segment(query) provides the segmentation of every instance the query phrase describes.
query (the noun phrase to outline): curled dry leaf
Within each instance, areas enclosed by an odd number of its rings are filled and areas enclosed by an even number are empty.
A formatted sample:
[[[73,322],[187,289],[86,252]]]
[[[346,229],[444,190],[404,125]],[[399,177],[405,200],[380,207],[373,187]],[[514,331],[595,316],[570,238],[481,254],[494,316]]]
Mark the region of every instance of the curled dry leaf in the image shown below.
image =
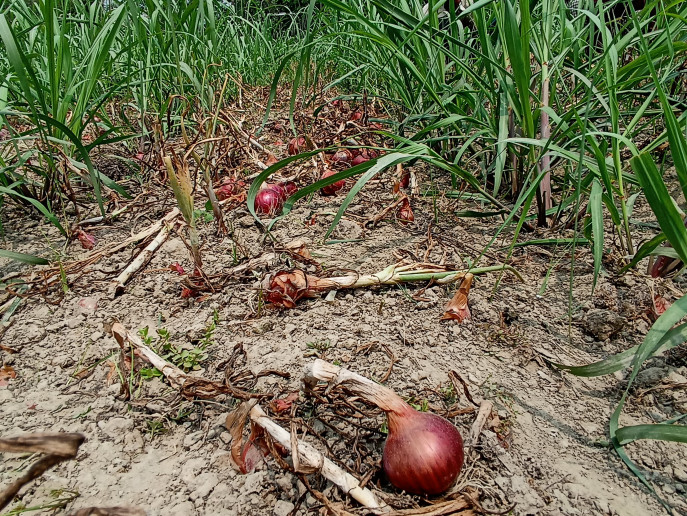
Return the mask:
[[[474,276],[470,273],[466,273],[459,287],[451,301],[447,305],[445,311],[441,319],[456,319],[459,323],[471,317],[471,315],[468,304],[468,296]]]
[[[180,275],[184,275],[186,274],[184,268],[177,262],[175,262],[169,265],[170,270],[176,272]]]
[[[241,404],[232,412],[227,415],[225,425],[232,438],[231,449],[232,458],[241,473],[245,474],[253,471],[261,463],[264,458],[263,449],[267,449],[264,437],[264,431],[259,427],[251,423],[251,434],[247,441],[243,441],[243,433],[245,425],[248,420],[250,409],[257,403],[255,399]]]
[[[278,161],[278,160],[274,154],[270,153],[269,152],[267,160],[265,162],[266,165],[269,166],[276,164]]]
[[[306,274],[300,270],[292,271],[281,271],[272,276],[266,277],[263,283],[263,288],[265,292],[265,300],[270,303],[287,308],[294,308],[297,301],[308,294],[308,280]]]
[[[399,221],[405,224],[414,221],[414,215],[408,198],[404,198],[398,212],[398,217]]]
[[[279,413],[287,411],[291,409],[293,402],[297,401],[299,397],[299,391],[294,391],[284,398],[276,399],[271,402],[271,408],[275,413]]]
[[[671,305],[671,303],[659,294],[655,294],[653,297],[653,315],[657,318],[661,316]]]
[[[76,235],[83,248],[87,250],[91,250],[95,247],[97,243],[97,239],[92,235],[82,230],[77,230]]]
[[[0,367],[0,387],[8,386],[10,380],[16,378],[16,373],[14,369],[10,366],[5,366]]]

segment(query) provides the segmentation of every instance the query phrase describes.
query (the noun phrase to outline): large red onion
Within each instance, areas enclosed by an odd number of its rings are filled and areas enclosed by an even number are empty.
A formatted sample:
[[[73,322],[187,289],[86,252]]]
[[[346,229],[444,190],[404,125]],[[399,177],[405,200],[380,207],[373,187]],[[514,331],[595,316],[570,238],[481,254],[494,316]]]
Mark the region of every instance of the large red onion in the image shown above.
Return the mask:
[[[264,188],[270,188],[278,192],[283,202],[285,200],[298,190],[297,185],[292,181],[285,181],[283,182],[270,184],[266,184]]]
[[[449,421],[435,414],[418,411],[409,406],[403,412],[391,411],[387,413],[389,432],[383,454],[383,468],[390,482],[396,487],[409,493],[427,495],[435,495],[446,491],[455,481],[462,468],[464,457],[462,437],[457,429]]]
[[[345,180],[342,179],[334,183],[321,188],[321,194],[329,196],[334,195],[345,186]],[[322,175],[320,179],[324,179],[333,175],[337,172],[328,168]]]
[[[279,192],[272,188],[264,188],[258,192],[255,198],[255,211],[260,214],[272,215],[280,211],[283,204],[283,200]]]
[[[447,420],[435,414],[417,411],[392,390],[367,378],[320,360],[317,360],[306,369],[306,385],[314,385],[318,379],[333,382],[366,402],[374,403],[387,414],[389,431],[383,454],[383,468],[390,482],[396,487],[413,494],[428,495],[440,494],[450,488],[457,478],[463,465],[464,455],[462,438],[458,430]]]

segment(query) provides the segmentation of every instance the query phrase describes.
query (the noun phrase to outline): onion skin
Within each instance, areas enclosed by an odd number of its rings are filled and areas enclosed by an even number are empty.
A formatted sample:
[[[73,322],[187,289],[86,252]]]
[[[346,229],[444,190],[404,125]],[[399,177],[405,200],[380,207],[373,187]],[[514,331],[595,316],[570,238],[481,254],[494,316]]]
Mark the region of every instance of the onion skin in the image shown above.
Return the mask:
[[[464,455],[462,437],[453,424],[438,415],[417,411],[409,406],[401,412],[395,411],[388,412],[389,435],[386,442],[383,454],[383,468],[390,482],[396,487],[409,493],[423,495],[436,495],[444,492],[452,486],[459,474],[463,465]]]
[[[354,158],[351,163],[352,166],[354,166],[367,162],[370,158],[363,154],[360,154]]]
[[[306,148],[306,140],[304,136],[299,136],[294,138],[289,142],[288,147],[288,151],[289,155],[295,155],[300,153],[302,149]]]
[[[272,215],[282,210],[283,200],[279,191],[272,188],[264,188],[258,192],[255,198],[255,211],[260,214]]]
[[[281,184],[284,189],[286,193],[287,198],[288,197],[292,195],[298,191],[298,187],[294,181],[286,181],[282,183]]]
[[[345,180],[341,180],[326,186],[320,189],[322,195],[331,196],[336,195],[338,191],[342,189],[345,185]],[[333,175],[336,173],[334,170],[327,170],[322,174],[321,179],[324,179]]]

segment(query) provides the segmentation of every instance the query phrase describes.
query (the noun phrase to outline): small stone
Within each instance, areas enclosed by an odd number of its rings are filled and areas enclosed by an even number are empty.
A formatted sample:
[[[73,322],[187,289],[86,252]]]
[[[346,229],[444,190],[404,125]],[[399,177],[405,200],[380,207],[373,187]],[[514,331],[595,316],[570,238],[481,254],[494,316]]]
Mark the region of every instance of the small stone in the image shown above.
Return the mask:
[[[167,516],[186,516],[196,513],[195,509],[195,505],[190,501],[186,501],[179,504],[174,505],[170,507],[169,511],[165,511]]]
[[[687,472],[683,469],[679,467],[674,467],[673,470],[674,477],[679,481],[683,483],[687,483]]]
[[[67,325],[69,329],[74,329],[81,325],[84,318],[80,317],[72,317],[67,320]]]
[[[183,446],[186,448],[190,448],[191,447],[195,444],[203,437],[203,433],[202,431],[198,431],[190,434],[185,437],[183,442]]]
[[[107,392],[110,394],[115,395],[119,394],[121,387],[119,383],[115,383],[109,386],[108,385]]]
[[[669,495],[674,494],[676,490],[675,487],[669,484],[666,484],[662,489],[665,493]]]
[[[603,341],[620,331],[627,323],[627,319],[614,311],[602,309],[593,309],[588,311],[584,318],[584,322],[585,330],[590,334]]]
[[[231,435],[229,432],[225,431],[221,433],[220,433],[219,437],[222,442],[227,445],[231,444],[232,439]]]
[[[293,486],[290,478],[286,476],[281,476],[276,479],[277,486],[278,485],[283,491],[287,492],[291,490]]]
[[[296,506],[290,502],[282,500],[278,500],[274,505],[273,514],[276,516],[288,516],[294,508]]]
[[[215,473],[205,472],[198,475],[193,483],[197,488],[191,493],[190,498],[192,500],[202,499],[206,498],[219,482],[219,478]]]

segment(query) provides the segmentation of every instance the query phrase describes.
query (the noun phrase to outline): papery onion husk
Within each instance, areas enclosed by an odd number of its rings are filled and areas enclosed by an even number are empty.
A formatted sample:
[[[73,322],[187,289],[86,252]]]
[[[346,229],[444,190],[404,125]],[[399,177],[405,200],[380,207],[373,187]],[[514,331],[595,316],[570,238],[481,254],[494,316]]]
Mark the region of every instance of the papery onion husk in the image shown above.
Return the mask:
[[[287,308],[294,308],[297,301],[308,294],[308,276],[301,270],[297,269],[292,271],[281,271],[272,276],[266,277],[263,283],[264,298],[267,302]]]
[[[405,224],[409,223],[414,221],[414,214],[410,205],[411,204],[406,196],[403,200],[398,212],[398,217],[399,221]]]
[[[397,488],[413,494],[428,495],[436,495],[444,492],[452,486],[461,471],[464,459],[463,440],[458,430],[447,420],[435,414],[418,411],[409,406],[405,412],[388,412],[389,434],[383,451],[383,468],[388,479]]]
[[[360,154],[354,158],[351,163],[352,167],[366,162],[370,160],[370,158],[362,154]]]
[[[76,235],[82,247],[87,250],[92,250],[97,244],[97,240],[95,236],[86,232],[82,230],[77,230]]]
[[[471,313],[468,304],[468,296],[474,276],[472,273],[466,273],[459,287],[451,301],[447,305],[441,320],[452,319],[457,320],[459,323],[471,317]]]

